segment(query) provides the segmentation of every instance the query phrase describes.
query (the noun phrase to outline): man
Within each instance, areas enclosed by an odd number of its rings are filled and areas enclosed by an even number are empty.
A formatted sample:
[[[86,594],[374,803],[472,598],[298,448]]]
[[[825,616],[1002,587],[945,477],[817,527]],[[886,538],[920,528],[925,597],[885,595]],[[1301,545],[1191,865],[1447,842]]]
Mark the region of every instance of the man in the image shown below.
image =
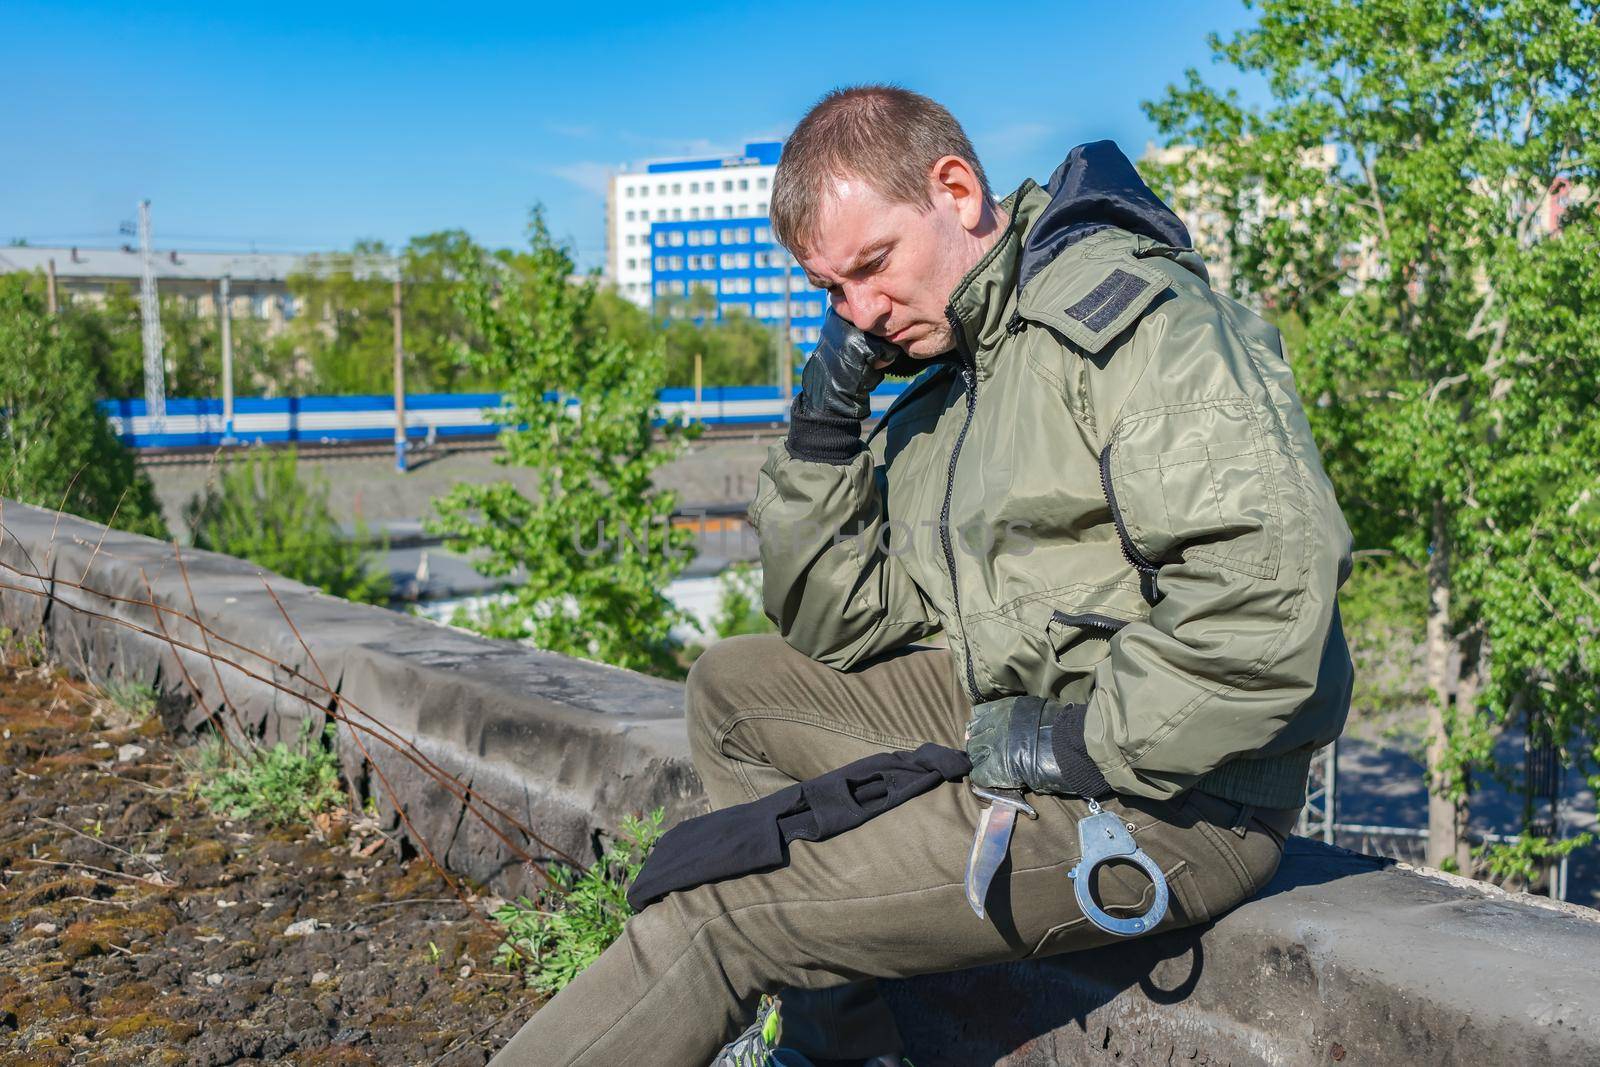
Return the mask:
[[[981,803],[963,782],[947,782],[831,840],[792,843],[786,867],[672,893],[631,920],[619,941],[521,1031],[500,1062],[701,1065],[762,1006],[759,1018],[717,1062],[802,1062],[777,1043],[820,1064],[896,1063],[903,1044],[872,980],[1048,955],[1114,941],[1080,912],[1069,882],[1090,797],[1117,816],[1165,874],[1172,898],[1160,930],[1206,921],[1248,898],[1272,876],[1302,801],[1310,755],[1343,729],[1352,677],[1334,595],[1348,572],[1349,540],[1273,328],[1210,286],[1184,228],[1109,141],[1075,148],[1044,190],[1029,182],[997,204],[966,135],[942,106],[903,89],[869,86],[830,93],[802,121],[785,147],[773,190],[773,226],[836,311],[806,368],[787,440],[770,451],[749,516],[762,538],[766,610],[782,633],[722,641],[695,663],[686,697],[695,761],[714,807],[749,801],[873,753],[935,742],[970,752],[974,784],[1027,789],[1039,818],[1020,821],[981,920],[964,899],[963,874]],[[1112,916],[1144,912],[1152,883],[1128,867],[1101,868],[1098,897]],[[922,370],[864,443],[860,425],[885,370]],[[766,995],[782,991],[781,1040]],[[912,644],[942,629],[946,649]]]

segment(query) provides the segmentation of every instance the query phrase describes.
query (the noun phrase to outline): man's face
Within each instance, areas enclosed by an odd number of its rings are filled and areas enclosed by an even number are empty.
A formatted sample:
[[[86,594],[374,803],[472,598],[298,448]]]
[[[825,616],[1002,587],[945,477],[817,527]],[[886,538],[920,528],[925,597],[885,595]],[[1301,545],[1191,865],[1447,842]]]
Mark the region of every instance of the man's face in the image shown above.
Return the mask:
[[[974,203],[974,196],[958,187],[953,191],[936,177],[930,180],[931,204],[921,205],[891,201],[860,179],[839,177],[822,197],[810,245],[799,258],[812,284],[828,292],[833,309],[856,327],[890,341],[915,357],[926,358],[949,351],[955,342],[944,312],[954,288],[993,242],[993,210],[985,203]]]

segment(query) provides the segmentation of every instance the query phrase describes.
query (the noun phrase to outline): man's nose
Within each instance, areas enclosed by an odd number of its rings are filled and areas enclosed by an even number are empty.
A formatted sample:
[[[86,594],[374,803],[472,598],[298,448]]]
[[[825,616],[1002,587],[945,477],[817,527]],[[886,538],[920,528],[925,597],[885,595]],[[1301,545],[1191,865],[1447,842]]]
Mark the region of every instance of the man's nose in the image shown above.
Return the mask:
[[[844,286],[841,307],[836,305],[835,310],[847,318],[858,328],[870,332],[874,327],[887,325],[887,320],[891,307],[890,302],[882,292],[869,285]]]

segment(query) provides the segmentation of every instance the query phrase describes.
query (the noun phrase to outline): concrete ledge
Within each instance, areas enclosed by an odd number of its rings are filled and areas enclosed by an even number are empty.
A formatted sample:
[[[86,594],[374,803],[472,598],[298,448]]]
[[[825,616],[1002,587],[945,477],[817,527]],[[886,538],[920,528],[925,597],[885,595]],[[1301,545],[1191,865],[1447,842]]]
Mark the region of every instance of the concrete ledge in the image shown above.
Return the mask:
[[[1206,926],[1072,955],[885,984],[887,994],[913,1045],[916,1064],[1001,1064],[1016,1067],[1093,1063],[1372,1064],[1600,1063],[1600,912],[1502,892],[1482,883],[1423,872],[1294,837],[1276,877],[1257,898]]]
[[[1260,897],[1206,927],[1067,956],[884,984],[919,1067],[1000,1063],[1018,1067],[1064,1063],[1600,1063],[1600,913],[1556,906],[1295,839],[1276,878]],[[704,808],[682,727],[682,687],[627,672],[462,634],[383,610],[353,605],[272,576],[272,585],[334,687],[563,850],[588,858],[596,832],[613,829],[624,813],[665,805],[673,821]],[[320,722],[324,701],[305,702],[114,621],[159,631],[153,610],[100,595],[122,596],[195,612],[220,634],[316,679],[318,673],[249,564],[208,553],[187,553],[188,588],[168,545],[5,501],[0,562],[46,574],[43,584],[0,573],[0,626],[43,636],[52,657],[91,678],[141,676],[168,696],[169,719],[190,729],[231,702],[246,726],[270,738],[291,735],[304,717]],[[401,796],[409,818],[451,868],[513,893],[526,881],[506,847],[416,768],[369,741],[368,750]],[[381,799],[372,767],[342,728],[341,750],[351,777]],[[232,649],[241,666],[300,693],[308,688],[265,659]],[[175,639],[203,646],[195,627],[165,621]]]
[[[131,677],[152,683],[167,699],[175,726],[191,730],[214,715],[271,740],[293,737],[308,717],[320,729],[333,702],[292,674],[328,685],[557,848],[586,861],[595,855],[595,834],[616,828],[623,814],[664,807],[673,821],[705,809],[682,726],[682,686],[627,671],[478,637],[390,611],[332,598],[232,557],[187,550],[180,563],[171,545],[4,500],[0,564],[47,576],[43,583],[0,572],[0,594],[0,625],[43,636],[51,657],[92,680]],[[377,775],[386,775],[416,830],[451,868],[509,895],[532,884],[514,853],[413,763],[368,736],[364,756],[353,730],[340,726],[340,751],[349,778],[377,800],[381,817],[405,833]],[[146,606],[148,601],[201,620],[218,636],[208,637],[192,624]],[[540,861],[551,854],[496,820],[518,845]],[[216,666],[203,651],[208,643],[238,666]],[[174,640],[202,651],[176,650],[161,635],[163,625]],[[267,591],[267,578],[294,627]]]

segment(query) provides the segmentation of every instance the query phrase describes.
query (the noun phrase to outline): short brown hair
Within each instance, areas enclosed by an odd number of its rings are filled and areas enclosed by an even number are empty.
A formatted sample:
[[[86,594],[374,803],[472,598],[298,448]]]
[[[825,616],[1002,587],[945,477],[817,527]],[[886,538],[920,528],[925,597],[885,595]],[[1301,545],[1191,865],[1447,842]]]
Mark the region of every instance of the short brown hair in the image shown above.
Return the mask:
[[[874,84],[832,89],[807,112],[785,144],[775,173],[770,215],[774,234],[785,247],[798,252],[810,235],[817,204],[829,178],[857,178],[893,202],[929,205],[928,174],[934,163],[947,155],[959,156],[972,166],[985,196],[993,198],[987,178],[965,131],[946,108],[925,96],[897,86]]]

